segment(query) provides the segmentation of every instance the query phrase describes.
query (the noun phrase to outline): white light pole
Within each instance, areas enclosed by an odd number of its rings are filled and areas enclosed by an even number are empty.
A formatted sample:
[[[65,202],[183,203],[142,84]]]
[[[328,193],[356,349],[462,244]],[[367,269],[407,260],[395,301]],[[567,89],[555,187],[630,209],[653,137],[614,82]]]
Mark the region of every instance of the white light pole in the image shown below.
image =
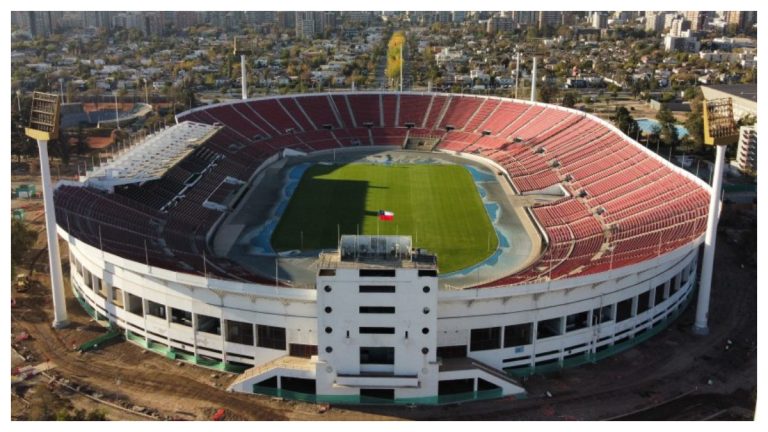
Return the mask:
[[[53,192],[51,182],[50,169],[47,148],[48,141],[37,139],[38,146],[41,172],[44,203],[44,211],[47,239],[49,254],[49,262],[53,304],[54,310],[54,319],[52,324],[54,328],[63,328],[69,324],[66,305],[57,233],[55,211],[53,203]]]
[[[248,98],[247,89],[246,62],[246,58],[245,54],[241,54],[240,58],[241,60],[241,81],[242,99],[245,100]]]
[[[519,98],[518,97],[518,85],[519,79],[520,59],[520,55],[519,50],[516,55],[516,65],[515,86],[515,99]]]
[[[702,269],[700,281],[695,322],[693,328],[694,333],[700,335],[706,335],[709,333],[708,322],[708,314],[710,299],[713,266],[716,242],[716,233],[719,220],[720,200],[721,195],[724,163],[725,145],[716,145],[716,158],[713,176],[713,182],[712,186],[702,262]]]
[[[530,102],[535,102],[536,100],[536,94],[535,96],[536,89],[536,85],[537,65],[536,58],[534,55],[533,60],[533,66],[532,75]]]

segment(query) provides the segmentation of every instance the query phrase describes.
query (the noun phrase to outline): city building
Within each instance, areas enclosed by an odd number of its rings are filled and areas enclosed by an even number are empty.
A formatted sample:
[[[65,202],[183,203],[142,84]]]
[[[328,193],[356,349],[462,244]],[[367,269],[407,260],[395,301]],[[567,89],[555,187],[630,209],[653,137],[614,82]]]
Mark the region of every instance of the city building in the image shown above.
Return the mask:
[[[739,137],[737,153],[735,164],[738,169],[743,172],[757,174],[757,125],[752,126],[742,126],[739,131]]]

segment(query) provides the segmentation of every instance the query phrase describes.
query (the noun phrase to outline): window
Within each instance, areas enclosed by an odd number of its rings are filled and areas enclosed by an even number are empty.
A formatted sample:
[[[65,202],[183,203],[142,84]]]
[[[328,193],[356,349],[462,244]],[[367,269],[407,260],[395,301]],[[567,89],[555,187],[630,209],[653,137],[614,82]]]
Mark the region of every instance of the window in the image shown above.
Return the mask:
[[[250,323],[228,320],[226,320],[226,341],[236,343],[247,345],[253,345],[254,341],[253,334],[253,325]]]
[[[394,364],[394,347],[360,347],[360,364]]]
[[[318,349],[317,345],[295,344],[289,344],[289,354],[290,356],[306,358],[311,358],[311,356],[318,354]]]
[[[616,322],[621,322],[628,319],[632,317],[632,298],[630,298],[625,300],[618,303],[617,306],[616,318]]]
[[[286,333],[285,328],[262,325],[257,325],[257,346],[267,348],[282,350],[286,350]]]
[[[190,327],[192,326],[192,316],[191,312],[186,311],[179,309],[171,308],[171,322],[174,323]]]
[[[566,316],[566,332],[574,331],[588,327],[588,313],[587,311],[579,313]]]
[[[638,301],[636,314],[640,314],[648,310],[650,306],[650,291],[646,291],[638,296]]]
[[[359,334],[395,334],[395,328],[393,327],[359,327]]]
[[[220,320],[221,319],[201,314],[197,314],[197,331],[217,335],[221,335],[221,327]]]
[[[112,299],[111,299],[113,304],[118,307],[123,308],[123,292],[120,288],[113,286],[112,289]]]
[[[560,335],[562,334],[561,324],[562,322],[562,316],[557,318],[549,319],[547,320],[539,321],[537,327],[537,339],[543,339]]]
[[[664,295],[664,284],[663,284],[656,286],[655,290],[654,305],[658,305],[662,303],[666,299]]]
[[[441,358],[461,358],[467,356],[467,349],[466,345],[457,345],[455,346],[445,346],[437,348],[437,356]]]
[[[500,348],[501,332],[501,327],[494,327],[492,328],[472,329],[471,332],[470,347],[470,351],[476,351],[496,349]]]
[[[128,292],[127,297],[127,308],[128,312],[140,316],[144,316],[143,305],[143,299]]]
[[[106,285],[103,280],[97,277],[94,277],[95,281],[95,291],[97,295],[105,299],[107,298],[107,290]]]
[[[532,344],[532,323],[524,323],[526,324],[521,324],[506,326],[504,330],[504,347],[510,347]]]
[[[359,313],[364,314],[395,314],[395,307],[383,306],[359,306]]]
[[[148,300],[147,303],[148,311],[147,309],[147,314],[158,318],[165,319],[166,317],[166,308],[164,305]]]
[[[387,286],[381,285],[383,286],[373,285],[359,285],[359,293],[395,293],[395,286]]]
[[[592,321],[592,325],[597,325],[601,323],[608,322],[613,320],[613,305],[609,305],[601,308],[595,309],[593,311]]]
[[[83,277],[84,283],[89,289],[93,289],[93,285],[92,274],[87,269],[83,269]]]
[[[393,269],[359,269],[359,277],[395,277],[397,272]]]

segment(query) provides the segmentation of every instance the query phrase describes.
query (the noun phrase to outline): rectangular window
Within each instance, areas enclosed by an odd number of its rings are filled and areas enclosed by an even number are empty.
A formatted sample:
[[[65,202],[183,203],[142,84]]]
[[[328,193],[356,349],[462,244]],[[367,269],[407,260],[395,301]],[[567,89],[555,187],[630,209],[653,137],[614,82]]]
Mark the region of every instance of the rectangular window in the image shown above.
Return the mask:
[[[588,327],[588,313],[587,311],[569,315],[566,318],[566,332],[574,331]]]
[[[393,327],[359,327],[359,334],[395,334],[395,328]]]
[[[360,364],[394,364],[394,347],[360,347]]]
[[[221,319],[201,314],[197,314],[197,331],[217,335],[221,335],[221,327],[220,320]]]
[[[166,319],[166,308],[164,305],[148,300],[147,303],[148,311],[147,309],[147,314],[159,318]]]
[[[495,327],[491,328],[471,329],[470,351],[476,351],[496,349],[500,349],[501,337],[501,327]]]
[[[171,308],[171,322],[174,323],[190,327],[192,326],[192,313],[181,309]]]
[[[396,270],[392,269],[359,269],[359,277],[396,277]]]
[[[662,285],[659,285],[655,288],[654,305],[658,305],[662,303],[665,299],[664,294],[664,284],[660,284]]]
[[[116,306],[122,308],[123,308],[123,292],[120,288],[113,286],[112,289],[112,303]]]
[[[526,323],[524,324],[518,324],[504,327],[504,347],[510,347],[532,344],[532,323]]]
[[[383,306],[359,306],[359,313],[364,314],[395,314],[395,307]]]
[[[467,356],[467,345],[456,345],[454,346],[445,346],[437,348],[437,357],[444,358],[462,358]]]
[[[638,315],[648,310],[650,306],[650,291],[646,291],[638,296],[638,303],[636,312]]]
[[[94,277],[95,281],[95,291],[97,295],[105,299],[107,298],[107,290],[106,285],[103,280],[97,277]]]
[[[92,274],[86,269],[84,269],[83,278],[85,284],[89,289],[93,289],[93,287]]]
[[[285,328],[262,325],[257,325],[257,346],[267,348],[282,350],[286,350],[286,333]]]
[[[621,322],[626,320],[632,317],[632,297],[618,303],[617,302],[616,322]]]
[[[289,344],[289,355],[294,357],[311,358],[311,356],[318,354],[318,349],[317,345],[295,344],[291,343],[293,344]]]
[[[377,285],[359,285],[359,293],[395,293],[395,286]]]
[[[247,345],[253,345],[254,343],[253,324],[249,323],[229,320],[226,320],[226,341],[236,343]]]
[[[128,292],[127,297],[127,309],[129,312],[139,316],[144,316],[143,305],[143,299]]]
[[[557,318],[549,319],[547,320],[539,321],[537,327],[537,339],[543,339],[560,335],[562,334],[561,326],[562,320],[562,316]]]
[[[592,319],[592,325],[597,325],[601,323],[608,322],[613,320],[613,305],[609,305],[601,308],[594,309]]]

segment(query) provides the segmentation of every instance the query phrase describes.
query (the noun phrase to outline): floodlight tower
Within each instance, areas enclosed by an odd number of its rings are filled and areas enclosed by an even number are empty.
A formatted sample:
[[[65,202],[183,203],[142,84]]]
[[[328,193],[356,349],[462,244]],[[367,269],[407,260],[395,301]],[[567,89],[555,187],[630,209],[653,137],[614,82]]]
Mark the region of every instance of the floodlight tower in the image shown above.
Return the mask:
[[[242,99],[245,100],[248,98],[246,65],[246,55],[251,55],[255,52],[253,42],[244,37],[236,37],[234,39],[234,46],[233,51],[234,55],[240,55],[241,71],[241,79]]]
[[[704,144],[716,146],[716,156],[705,239],[700,283],[695,322],[693,328],[694,334],[705,335],[709,333],[708,322],[708,315],[716,240],[716,232],[719,219],[725,149],[727,145],[734,144],[738,139],[738,129],[733,117],[732,98],[708,100],[703,103]]]
[[[54,313],[53,328],[61,328],[69,324],[66,307],[56,224],[55,212],[53,201],[51,180],[47,146],[49,140],[57,138],[59,133],[60,100],[58,95],[34,92],[29,126],[25,130],[26,135],[36,140],[39,148],[39,152],[44,204],[44,210],[49,256],[50,272]]]

